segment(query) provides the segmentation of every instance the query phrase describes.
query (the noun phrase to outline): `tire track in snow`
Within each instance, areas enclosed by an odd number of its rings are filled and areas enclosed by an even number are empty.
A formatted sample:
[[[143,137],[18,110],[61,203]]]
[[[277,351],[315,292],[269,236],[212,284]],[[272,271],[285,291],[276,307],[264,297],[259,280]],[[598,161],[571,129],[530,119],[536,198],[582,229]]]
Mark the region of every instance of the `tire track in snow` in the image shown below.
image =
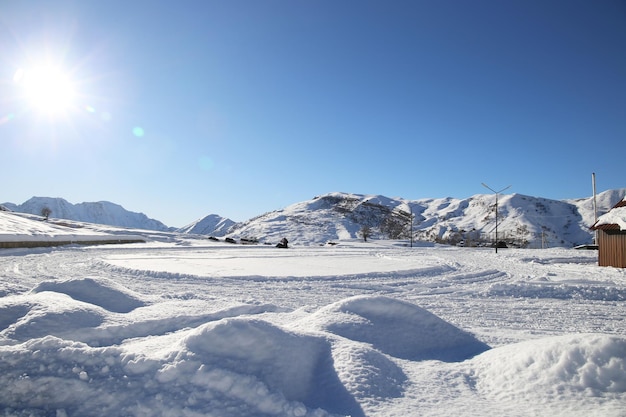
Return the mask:
[[[503,278],[508,278],[509,276],[506,272],[500,271],[491,269],[493,270],[486,270],[478,272],[468,273],[464,273],[454,274],[447,277],[447,279],[453,283],[464,284],[489,283],[496,281],[502,281]]]

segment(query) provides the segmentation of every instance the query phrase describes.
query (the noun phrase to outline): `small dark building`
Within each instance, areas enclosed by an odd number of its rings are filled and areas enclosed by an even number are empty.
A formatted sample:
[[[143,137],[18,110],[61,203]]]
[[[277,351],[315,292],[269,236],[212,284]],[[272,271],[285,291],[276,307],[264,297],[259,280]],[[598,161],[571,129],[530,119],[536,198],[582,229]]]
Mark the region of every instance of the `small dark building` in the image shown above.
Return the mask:
[[[619,202],[608,212],[604,215],[600,216],[597,221],[590,229],[597,231],[598,257],[598,262],[599,266],[609,266],[622,268],[626,268],[626,197]]]

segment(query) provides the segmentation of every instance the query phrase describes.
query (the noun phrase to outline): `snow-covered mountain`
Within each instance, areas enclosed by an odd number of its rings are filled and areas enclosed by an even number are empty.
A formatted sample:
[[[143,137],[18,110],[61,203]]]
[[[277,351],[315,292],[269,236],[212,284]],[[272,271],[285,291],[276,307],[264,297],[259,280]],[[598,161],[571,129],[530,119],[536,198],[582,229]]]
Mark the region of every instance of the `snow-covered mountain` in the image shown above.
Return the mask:
[[[269,212],[239,223],[212,213],[176,231],[181,233],[255,239],[263,243],[276,243],[285,237],[292,243],[308,245],[325,243],[329,241],[360,238],[365,226],[372,238],[410,238],[412,217],[412,234],[415,239],[445,243],[469,245],[487,245],[495,240],[495,196],[491,194],[478,194],[465,199],[447,198],[411,200],[381,196],[333,192],[291,205],[283,209]],[[570,200],[555,200],[518,194],[499,195],[498,204],[498,240],[522,247],[569,247],[593,242],[593,233],[589,228],[594,222],[593,197]],[[20,212],[41,215],[43,207],[49,208],[51,217],[108,225],[160,231],[175,231],[141,213],[129,212],[119,205],[107,202],[71,204],[60,198],[34,197],[20,205],[5,203],[6,208]],[[602,215],[626,196],[626,188],[604,191],[596,196],[598,215]]]
[[[77,204],[73,204],[61,198],[37,197],[33,197],[23,203],[18,205],[11,203],[5,203],[2,205],[13,211],[37,215],[42,215],[43,210],[48,208],[50,217],[92,223],[114,226],[149,230],[166,231],[170,230],[168,227],[159,221],[147,217],[145,214],[128,211],[121,206],[107,201],[93,202],[85,202]]]
[[[224,236],[232,226],[236,224],[235,222],[227,218],[225,218],[215,214],[211,214],[177,230],[177,232],[183,233],[208,235],[219,236]]]
[[[262,242],[276,243],[283,237],[287,237],[291,243],[323,243],[329,240],[358,238],[365,225],[373,237],[409,238],[411,227],[409,218],[413,217],[412,231],[415,239],[446,243],[472,245],[485,245],[495,240],[495,196],[491,194],[480,194],[464,199],[449,198],[410,200],[380,196],[343,193],[329,193],[285,208],[264,214],[231,227],[227,234],[232,237],[255,238]],[[574,200],[555,200],[518,194],[499,195],[498,204],[498,240],[523,247],[568,247],[592,242],[593,232],[588,229],[594,222],[593,197]],[[603,214],[626,195],[625,188],[603,192],[597,195],[598,215]]]

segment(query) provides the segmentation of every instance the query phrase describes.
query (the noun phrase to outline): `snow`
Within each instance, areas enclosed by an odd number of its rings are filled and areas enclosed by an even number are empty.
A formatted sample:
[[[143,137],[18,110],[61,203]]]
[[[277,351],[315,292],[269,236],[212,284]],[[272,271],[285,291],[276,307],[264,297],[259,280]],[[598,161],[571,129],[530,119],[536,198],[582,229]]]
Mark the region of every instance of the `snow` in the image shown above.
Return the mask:
[[[614,224],[619,226],[620,231],[626,231],[626,197],[621,202],[619,207],[612,208],[609,212],[599,217],[597,222],[596,222],[595,226],[610,225]]]
[[[624,269],[597,267],[597,252],[558,248],[544,250],[464,248],[427,244],[408,247],[407,242],[342,240],[333,246],[294,245],[287,250],[264,245],[231,245],[182,234],[146,232],[146,244],[0,249],[0,414],[15,416],[349,416],[528,416],[623,416],[626,403],[626,276]],[[18,235],[35,240],[59,239],[68,230],[13,214],[0,213],[2,236]],[[115,235],[119,230],[83,225],[85,235]]]
[[[539,409],[558,409],[558,413],[588,415],[623,415],[624,409],[623,395],[626,390],[626,340],[622,337],[593,334],[568,335],[542,340],[534,340],[493,350],[472,360],[478,390],[488,398],[504,402],[516,403],[520,399],[537,402]],[[549,403],[556,400],[558,405]],[[623,401],[620,410],[619,400]],[[615,399],[619,402],[611,404]]]
[[[381,230],[381,224],[404,224],[405,232],[409,229],[409,212],[413,215],[412,229],[415,237],[424,240],[477,246],[487,245],[494,239],[495,221],[494,212],[495,194],[479,194],[464,199],[450,198],[407,200],[399,197],[391,198],[379,195],[367,195],[338,192],[331,192],[239,223],[215,214],[209,214],[179,229],[168,228],[157,220],[149,219],[146,215],[125,210],[122,206],[104,201],[72,204],[61,198],[34,197],[21,204],[5,203],[6,209],[31,214],[33,218],[45,208],[51,210],[51,221],[61,224],[68,223],[75,228],[83,227],[84,222],[96,223],[121,228],[183,233],[240,239],[257,239],[263,243],[276,244],[286,235],[293,244],[323,244],[329,241],[355,239],[364,225],[371,227],[372,237],[379,238],[386,232]],[[500,195],[498,207],[499,238],[517,247],[539,248],[550,247],[568,247],[593,243],[593,232],[589,229],[595,221],[594,197],[571,200],[555,200],[518,194]],[[626,188],[600,192],[596,199],[599,214],[604,214],[626,195]]]
[[[115,231],[115,236],[109,232],[99,230],[93,227],[85,227],[87,224],[62,220],[56,220],[44,221],[43,219],[23,214],[0,211],[0,243],[5,242],[89,242],[113,240],[141,240],[143,237],[131,234],[127,231],[123,231],[121,235],[119,231]]]
[[[385,297],[361,296],[346,299],[320,310],[317,314],[327,317],[321,329],[348,339],[367,343],[379,351],[393,357],[417,361],[425,360],[462,361],[489,349],[487,345],[431,313],[412,304]]]
[[[381,196],[334,192],[315,197],[310,200],[296,203],[282,209],[260,215],[245,222],[235,224],[228,230],[227,235],[234,238],[258,238],[261,242],[276,243],[284,236],[289,236],[290,242],[301,245],[358,238],[363,224],[373,228],[373,237],[381,237],[380,225],[393,213],[395,220],[409,225],[409,212],[413,215],[412,229],[415,237],[426,241],[465,242],[474,245],[484,245],[494,239],[495,222],[494,209],[496,196],[492,194],[478,194],[465,199],[447,198],[411,200]],[[498,226],[499,238],[517,246],[533,248],[554,247],[571,247],[592,242],[593,233],[590,229],[594,222],[593,197],[576,200],[555,200],[518,194],[509,194],[498,197]],[[607,211],[626,195],[626,188],[606,191],[597,196],[598,209],[600,213]],[[218,236],[225,232],[221,227],[214,235]],[[191,224],[189,230],[202,231]]]
[[[235,222],[229,219],[224,218],[215,214],[211,214],[177,230],[177,232],[183,233],[202,234],[218,236],[222,236],[226,234],[229,228],[233,226]]]
[[[91,278],[82,279],[67,281],[45,281],[36,286],[31,292],[38,293],[48,291],[67,295],[73,299],[90,304],[97,305],[109,311],[123,313],[127,313],[137,308],[146,305],[141,300],[139,296],[131,293],[130,291],[115,283]]]
[[[145,214],[128,211],[121,206],[107,201],[91,202],[85,202],[77,204],[73,204],[61,198],[39,197],[33,197],[21,204],[17,205],[13,203],[4,203],[3,205],[10,210],[35,215],[40,215],[44,208],[50,210],[50,216],[55,218],[111,225],[119,227],[131,227],[152,230],[157,230],[164,231],[168,230],[167,226],[156,220],[148,218]]]

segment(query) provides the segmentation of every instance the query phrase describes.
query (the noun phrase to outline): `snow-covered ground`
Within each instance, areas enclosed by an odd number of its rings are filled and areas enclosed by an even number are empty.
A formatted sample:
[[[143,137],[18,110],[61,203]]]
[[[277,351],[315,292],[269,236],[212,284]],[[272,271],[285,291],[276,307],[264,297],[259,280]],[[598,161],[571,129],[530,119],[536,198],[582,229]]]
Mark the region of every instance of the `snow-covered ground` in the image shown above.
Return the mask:
[[[137,240],[144,240],[145,230],[138,234],[131,234],[132,230],[115,228],[61,219],[44,220],[40,217],[21,213],[8,213],[0,210],[0,244],[5,243],[26,244],[26,242],[32,243],[87,242],[92,242],[118,240],[132,241]]]
[[[597,252],[568,249],[529,250],[461,248],[423,244],[411,248],[398,242],[346,240],[335,246],[295,246],[286,250],[264,245],[232,245],[180,235],[162,236],[145,244],[0,250],[0,416],[251,416],[626,416],[626,271],[596,266]]]

